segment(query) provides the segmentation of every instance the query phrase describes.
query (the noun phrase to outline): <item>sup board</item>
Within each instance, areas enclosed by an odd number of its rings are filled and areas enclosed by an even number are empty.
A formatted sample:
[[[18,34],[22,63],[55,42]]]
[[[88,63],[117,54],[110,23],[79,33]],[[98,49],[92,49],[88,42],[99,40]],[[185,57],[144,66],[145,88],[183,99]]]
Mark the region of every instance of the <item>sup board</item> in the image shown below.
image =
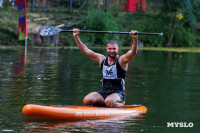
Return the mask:
[[[102,118],[113,117],[117,116],[128,115],[137,115],[148,112],[147,111],[147,109],[145,106],[137,105],[124,105],[123,107],[119,108],[98,107],[96,106],[84,106],[66,105],[62,106],[60,105],[56,105],[48,106],[40,105],[28,104],[23,107],[22,111],[25,116],[34,117],[44,118],[61,119],[83,119]]]

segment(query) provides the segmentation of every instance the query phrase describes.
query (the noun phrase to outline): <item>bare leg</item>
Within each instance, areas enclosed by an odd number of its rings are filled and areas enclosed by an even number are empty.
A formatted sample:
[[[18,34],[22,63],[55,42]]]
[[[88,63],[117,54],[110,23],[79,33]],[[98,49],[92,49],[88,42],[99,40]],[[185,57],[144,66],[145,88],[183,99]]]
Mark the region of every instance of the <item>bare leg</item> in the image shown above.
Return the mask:
[[[119,108],[123,106],[125,103],[126,102],[121,102],[120,96],[116,93],[114,93],[110,95],[105,99],[105,103],[107,107],[113,107],[111,108],[115,107]]]
[[[99,93],[95,92],[92,92],[88,94],[88,96],[87,94],[83,100],[84,105],[104,105],[104,99]]]
[[[42,5],[44,8],[46,4],[46,0],[42,0]]]
[[[35,7],[37,7],[38,9],[39,5],[39,0],[35,0]]]

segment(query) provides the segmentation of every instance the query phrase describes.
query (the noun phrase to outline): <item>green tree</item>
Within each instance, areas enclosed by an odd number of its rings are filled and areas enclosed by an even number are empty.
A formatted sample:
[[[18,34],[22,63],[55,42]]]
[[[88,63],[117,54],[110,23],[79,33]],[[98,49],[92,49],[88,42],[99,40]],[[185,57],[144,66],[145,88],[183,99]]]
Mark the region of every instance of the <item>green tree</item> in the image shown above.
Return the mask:
[[[117,24],[113,16],[110,12],[106,12],[99,10],[95,10],[88,12],[88,15],[84,22],[82,23],[82,27],[87,29],[88,30],[106,31],[117,31],[119,29]],[[107,40],[113,39],[117,40],[117,36],[113,34],[101,34],[97,33],[95,34],[91,34],[87,36],[84,35],[83,38],[86,41],[94,44],[103,45],[105,44]]]
[[[170,46],[172,42],[174,34],[175,28],[176,23],[177,25],[177,13],[179,13],[183,14],[183,18],[184,28],[191,28],[195,26],[196,24],[196,18],[197,14],[195,14],[195,8],[193,7],[198,7],[200,4],[200,0],[164,0],[163,3],[163,10],[162,8],[163,14],[167,15],[165,16],[170,16],[171,19],[168,20],[171,20],[171,29],[169,34],[168,43],[167,41],[167,46]]]

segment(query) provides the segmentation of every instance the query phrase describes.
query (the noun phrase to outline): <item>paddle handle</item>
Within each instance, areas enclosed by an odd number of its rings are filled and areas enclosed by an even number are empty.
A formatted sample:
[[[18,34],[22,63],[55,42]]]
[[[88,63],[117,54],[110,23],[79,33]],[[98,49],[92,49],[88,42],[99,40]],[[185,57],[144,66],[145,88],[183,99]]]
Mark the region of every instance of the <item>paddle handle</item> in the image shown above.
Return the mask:
[[[79,30],[79,32],[86,33],[102,33],[117,34],[128,34],[131,32],[126,32],[112,31],[99,31],[85,30]],[[164,34],[162,33],[155,33],[141,32],[136,32],[136,35],[158,35],[162,36]],[[73,30],[63,30],[60,32],[73,32]]]

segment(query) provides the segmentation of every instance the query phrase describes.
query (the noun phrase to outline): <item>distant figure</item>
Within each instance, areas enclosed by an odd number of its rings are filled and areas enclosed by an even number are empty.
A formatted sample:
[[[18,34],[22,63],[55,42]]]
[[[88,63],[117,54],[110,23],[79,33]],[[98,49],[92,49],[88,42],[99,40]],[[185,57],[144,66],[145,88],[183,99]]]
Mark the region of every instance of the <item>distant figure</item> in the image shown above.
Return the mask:
[[[13,7],[15,4],[15,0],[9,0],[9,4]]]
[[[3,0],[0,0],[0,6],[1,8],[3,4]]]
[[[45,10],[46,0],[42,0],[42,4],[40,8],[41,9],[43,10],[44,8]],[[41,0],[35,0],[35,8],[37,9],[39,6],[39,1]]]

